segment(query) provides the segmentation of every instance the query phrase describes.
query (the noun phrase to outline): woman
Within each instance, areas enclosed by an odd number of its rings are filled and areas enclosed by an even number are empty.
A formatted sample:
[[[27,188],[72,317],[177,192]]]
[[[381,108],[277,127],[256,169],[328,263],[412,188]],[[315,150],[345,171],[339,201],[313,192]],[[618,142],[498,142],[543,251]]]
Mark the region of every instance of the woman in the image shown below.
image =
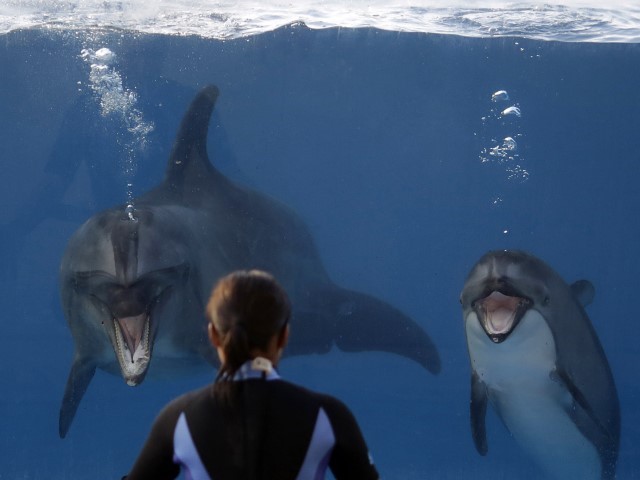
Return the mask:
[[[328,466],[337,480],[378,479],[378,474],[368,454],[367,447],[354,417],[345,405],[330,396],[315,393],[281,379],[274,368],[280,358],[289,336],[290,305],[285,292],[272,276],[264,272],[254,270],[235,272],[221,279],[215,287],[206,309],[209,338],[217,351],[221,364],[216,380],[212,385],[179,397],[164,408],[155,421],[150,434],[127,480],[176,478],[183,467],[187,479],[246,480],[317,480],[323,478]]]

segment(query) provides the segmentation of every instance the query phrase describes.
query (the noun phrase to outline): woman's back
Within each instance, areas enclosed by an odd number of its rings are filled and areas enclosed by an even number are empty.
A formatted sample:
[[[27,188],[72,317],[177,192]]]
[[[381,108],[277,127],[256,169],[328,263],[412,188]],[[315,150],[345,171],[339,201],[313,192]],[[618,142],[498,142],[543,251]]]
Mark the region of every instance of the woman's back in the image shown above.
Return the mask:
[[[332,397],[313,392],[281,379],[274,370],[263,378],[263,373],[252,369],[249,361],[240,371],[237,380],[233,382],[233,402],[223,401],[214,395],[212,385],[182,396],[170,403],[157,418],[149,440],[129,478],[175,478],[177,471],[176,460],[194,479],[241,480],[314,480],[323,478],[328,465],[337,479],[377,479],[377,473],[369,458],[366,446],[354,417],[345,405]],[[173,458],[174,462],[161,461]]]
[[[203,389],[186,394],[171,402],[157,417],[149,437],[128,478],[132,480],[156,480],[176,478],[183,467],[188,480],[210,479],[223,480],[321,480],[328,466],[338,480],[375,480],[378,476],[357,423],[347,407],[332,397],[315,393],[280,379],[273,366],[280,358],[289,336],[290,305],[286,293],[273,277],[265,272],[252,270],[234,272],[218,281],[206,307],[209,338],[221,362],[216,381]]]

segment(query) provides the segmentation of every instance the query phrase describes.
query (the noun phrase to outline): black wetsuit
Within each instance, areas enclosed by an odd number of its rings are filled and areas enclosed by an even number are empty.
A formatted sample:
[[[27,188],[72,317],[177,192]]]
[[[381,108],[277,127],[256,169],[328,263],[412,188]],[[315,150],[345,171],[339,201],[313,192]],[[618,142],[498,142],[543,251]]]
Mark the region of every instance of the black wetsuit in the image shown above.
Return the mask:
[[[252,369],[247,362],[236,377],[238,381],[235,402],[227,404],[214,398],[212,385],[179,397],[164,408],[155,421],[150,434],[127,480],[154,479],[175,479],[183,468],[187,480],[322,480],[328,466],[337,479],[364,480],[379,478],[355,418],[344,404],[330,396],[316,393],[280,379],[273,369],[268,374]]]

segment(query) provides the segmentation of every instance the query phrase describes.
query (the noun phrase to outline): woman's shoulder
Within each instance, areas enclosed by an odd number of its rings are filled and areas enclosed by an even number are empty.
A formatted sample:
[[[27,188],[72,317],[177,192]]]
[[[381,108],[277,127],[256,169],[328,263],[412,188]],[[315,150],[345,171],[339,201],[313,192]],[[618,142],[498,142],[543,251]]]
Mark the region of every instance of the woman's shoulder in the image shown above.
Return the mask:
[[[185,393],[175,398],[165,405],[163,409],[160,411],[159,416],[164,418],[177,420],[181,413],[185,412],[191,404],[199,400],[209,398],[211,395],[211,385],[206,386]]]
[[[318,407],[322,407],[329,416],[337,415],[342,416],[344,415],[351,416],[351,412],[344,402],[332,395],[316,391],[295,383],[284,380],[279,380],[273,383],[275,387],[283,392],[280,392],[290,398],[296,398],[300,401],[316,404]]]

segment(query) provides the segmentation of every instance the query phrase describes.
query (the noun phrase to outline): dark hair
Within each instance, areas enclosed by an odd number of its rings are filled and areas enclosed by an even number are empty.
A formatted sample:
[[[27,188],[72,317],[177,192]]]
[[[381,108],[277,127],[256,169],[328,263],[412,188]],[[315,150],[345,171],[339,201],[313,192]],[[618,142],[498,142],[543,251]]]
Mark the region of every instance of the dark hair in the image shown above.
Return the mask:
[[[236,372],[246,361],[251,359],[251,350],[266,348],[270,340],[286,326],[290,317],[290,304],[286,293],[273,276],[263,271],[235,271],[219,280],[214,289],[206,308],[206,316],[219,334],[226,361],[220,366],[216,382],[231,380]]]

